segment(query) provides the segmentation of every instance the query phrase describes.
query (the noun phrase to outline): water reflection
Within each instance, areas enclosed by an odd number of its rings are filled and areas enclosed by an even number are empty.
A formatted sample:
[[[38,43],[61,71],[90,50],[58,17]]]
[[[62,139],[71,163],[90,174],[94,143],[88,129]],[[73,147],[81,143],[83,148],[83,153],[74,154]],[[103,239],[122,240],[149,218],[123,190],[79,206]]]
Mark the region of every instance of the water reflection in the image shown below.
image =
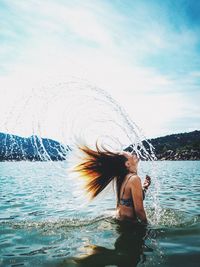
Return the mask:
[[[140,224],[133,224],[127,221],[117,222],[117,231],[119,236],[116,240],[114,245],[114,249],[110,249],[101,246],[91,245],[87,248],[91,250],[85,255],[81,257],[75,257],[66,259],[60,266],[73,267],[71,266],[88,267],[102,267],[107,266],[128,267],[132,267],[137,266],[138,263],[146,261],[146,258],[144,252],[147,248],[145,244],[145,240],[147,237],[150,230],[145,226]],[[152,248],[148,248],[149,251],[152,251]]]

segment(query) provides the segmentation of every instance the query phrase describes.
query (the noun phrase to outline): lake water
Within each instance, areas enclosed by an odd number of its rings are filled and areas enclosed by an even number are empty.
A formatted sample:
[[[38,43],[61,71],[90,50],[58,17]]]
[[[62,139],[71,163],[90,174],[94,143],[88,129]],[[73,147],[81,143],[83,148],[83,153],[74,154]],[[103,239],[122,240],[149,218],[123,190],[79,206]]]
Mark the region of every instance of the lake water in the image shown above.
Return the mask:
[[[158,161],[153,166],[148,162],[142,162],[140,166],[140,173],[142,180],[147,172],[152,176],[151,192],[146,195],[145,205],[150,223],[147,229],[139,226],[132,228],[128,226],[118,224],[113,218],[115,203],[115,196],[111,189],[94,201],[87,203],[78,185],[79,183],[73,176],[67,172],[67,162],[0,162],[0,266],[85,266],[118,266],[122,267],[137,266],[188,266],[192,267],[200,266],[200,161],[178,161],[174,162],[168,161]]]

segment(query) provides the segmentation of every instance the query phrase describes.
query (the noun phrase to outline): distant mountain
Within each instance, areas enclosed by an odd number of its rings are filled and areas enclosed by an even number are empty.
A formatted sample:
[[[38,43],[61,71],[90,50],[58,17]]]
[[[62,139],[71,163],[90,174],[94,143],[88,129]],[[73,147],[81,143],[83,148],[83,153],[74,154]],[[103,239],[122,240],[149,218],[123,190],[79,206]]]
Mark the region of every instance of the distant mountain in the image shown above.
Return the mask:
[[[148,140],[154,147],[155,148],[155,152],[157,159],[162,160],[200,160],[200,131],[195,131],[187,133],[174,134]]]
[[[54,140],[45,138],[40,138],[36,135],[27,138],[23,138],[16,135],[7,134],[3,133],[0,133],[0,161],[18,161],[22,160],[37,161],[45,161],[50,160],[54,161],[61,160],[65,160],[67,152],[71,150],[68,145],[65,146]]]
[[[0,161],[18,161],[22,160],[37,161],[46,161],[50,160],[55,161],[65,160],[67,154],[71,149],[68,145],[64,145],[54,140],[45,138],[40,138],[36,135],[27,138],[23,138],[15,135],[0,133]],[[155,147],[155,154],[158,160],[200,160],[200,131],[192,131],[194,132],[174,134],[147,140]]]

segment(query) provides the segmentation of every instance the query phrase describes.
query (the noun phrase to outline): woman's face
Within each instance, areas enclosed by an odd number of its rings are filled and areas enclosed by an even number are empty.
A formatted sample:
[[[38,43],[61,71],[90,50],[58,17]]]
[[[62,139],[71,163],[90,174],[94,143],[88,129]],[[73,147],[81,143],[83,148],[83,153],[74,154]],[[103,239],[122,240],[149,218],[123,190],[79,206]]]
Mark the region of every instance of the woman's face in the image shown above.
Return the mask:
[[[133,172],[137,170],[138,162],[139,162],[139,158],[138,158],[137,154],[132,154],[129,152],[123,152],[123,154],[127,159],[127,160],[125,164],[128,169],[128,170]]]

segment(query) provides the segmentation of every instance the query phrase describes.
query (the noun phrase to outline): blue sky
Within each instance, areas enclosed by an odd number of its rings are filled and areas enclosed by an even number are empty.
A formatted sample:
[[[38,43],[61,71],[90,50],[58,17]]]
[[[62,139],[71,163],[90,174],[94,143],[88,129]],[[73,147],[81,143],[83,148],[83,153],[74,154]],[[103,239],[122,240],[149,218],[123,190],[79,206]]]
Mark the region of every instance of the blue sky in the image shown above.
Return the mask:
[[[125,108],[132,118],[139,126],[147,137],[154,137],[174,133],[191,131],[200,128],[200,109],[199,105],[200,91],[200,1],[167,0],[163,1],[155,0],[115,1],[93,0],[88,1],[48,0],[19,0],[0,0],[0,96],[4,100],[0,109],[1,115],[8,108],[10,95],[15,96],[22,87],[25,92],[38,84],[59,82],[66,81],[68,76],[73,76],[85,79],[107,91]]]

